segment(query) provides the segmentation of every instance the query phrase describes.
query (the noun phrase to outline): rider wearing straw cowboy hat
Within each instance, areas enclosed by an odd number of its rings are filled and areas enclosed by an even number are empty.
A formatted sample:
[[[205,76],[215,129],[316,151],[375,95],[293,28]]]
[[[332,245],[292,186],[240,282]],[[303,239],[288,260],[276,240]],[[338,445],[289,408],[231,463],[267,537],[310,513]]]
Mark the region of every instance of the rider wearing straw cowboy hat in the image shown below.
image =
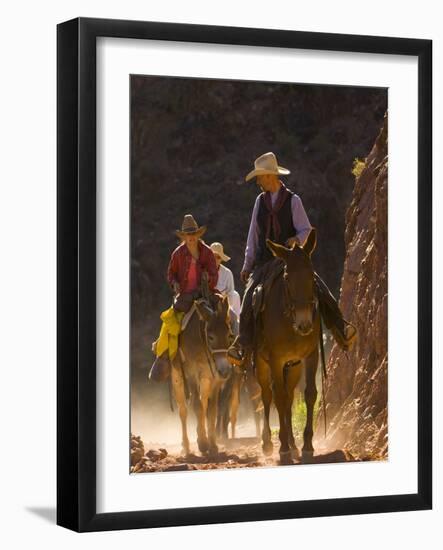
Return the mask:
[[[215,257],[218,270],[218,278],[216,288],[222,295],[227,297],[228,301],[230,307],[237,317],[240,315],[240,297],[234,286],[234,278],[231,270],[225,266],[224,266],[222,262],[226,262],[230,260],[230,257],[226,255],[222,244],[218,242],[213,242],[210,247]]]
[[[274,152],[268,152],[255,159],[254,168],[245,178],[247,182],[254,178],[263,192],[257,197],[252,214],[247,240],[244,263],[240,276],[246,287],[240,312],[240,332],[227,354],[233,364],[241,365],[246,355],[252,348],[253,332],[252,294],[257,285],[267,277],[273,257],[266,244],[267,239],[290,247],[296,244],[303,245],[312,228],[299,196],[288,189],[278,177],[290,174],[289,170],[279,165]],[[315,284],[320,306],[326,325],[330,329],[338,344],[345,350],[350,348],[356,336],[356,330],[351,324],[344,320],[336,300],[320,277],[315,272]]]

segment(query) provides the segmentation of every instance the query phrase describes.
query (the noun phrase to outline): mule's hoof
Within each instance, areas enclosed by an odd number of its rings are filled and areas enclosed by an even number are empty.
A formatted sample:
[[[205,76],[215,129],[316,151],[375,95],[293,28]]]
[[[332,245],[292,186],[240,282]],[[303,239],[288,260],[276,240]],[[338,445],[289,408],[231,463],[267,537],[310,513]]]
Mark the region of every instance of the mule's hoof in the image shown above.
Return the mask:
[[[273,443],[271,442],[266,442],[268,443],[263,443],[262,447],[263,453],[266,456],[271,456],[273,453]]]
[[[205,453],[208,452],[209,448],[209,444],[208,440],[197,439],[199,440],[197,442],[199,450],[201,453]]]
[[[280,465],[292,465],[293,463],[292,450],[287,450],[289,451],[280,451]]]
[[[314,451],[302,450],[302,462],[305,463],[309,463],[313,462],[313,459]]]
[[[211,456],[217,456],[219,451],[218,448],[218,446],[214,444],[215,445],[210,445],[208,450],[208,454]]]
[[[300,453],[297,447],[296,446],[290,449],[291,455],[294,460],[299,460],[300,458]]]

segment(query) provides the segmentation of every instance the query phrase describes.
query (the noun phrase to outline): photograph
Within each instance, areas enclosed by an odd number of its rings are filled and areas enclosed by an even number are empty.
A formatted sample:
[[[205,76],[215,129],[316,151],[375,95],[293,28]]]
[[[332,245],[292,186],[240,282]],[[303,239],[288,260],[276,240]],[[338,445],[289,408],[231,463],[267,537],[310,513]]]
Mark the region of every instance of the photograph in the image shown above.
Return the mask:
[[[388,88],[376,87],[130,74],[130,122],[130,426],[128,432],[129,473],[196,472],[206,470],[292,466],[315,468],[319,464],[388,460]]]
[[[44,544],[45,549],[120,550],[126,546],[179,550],[266,550],[286,544],[324,550],[342,550],[349,542],[360,550],[439,547],[443,522],[443,486],[436,475],[443,459],[441,337],[443,306],[442,280],[443,188],[443,168],[435,151],[443,151],[443,28],[437,3],[429,0],[404,7],[378,0],[362,8],[350,0],[296,4],[282,0],[270,2],[136,1],[5,2],[2,33],[4,85],[0,89],[2,112],[2,214],[2,377],[1,548],[20,550]]]

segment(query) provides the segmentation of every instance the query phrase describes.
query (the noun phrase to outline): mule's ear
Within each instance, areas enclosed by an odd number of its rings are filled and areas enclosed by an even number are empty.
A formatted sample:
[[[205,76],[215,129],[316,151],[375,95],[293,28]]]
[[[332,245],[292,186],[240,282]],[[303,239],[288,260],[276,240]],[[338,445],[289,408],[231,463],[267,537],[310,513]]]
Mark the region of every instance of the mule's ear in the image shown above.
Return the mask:
[[[279,244],[275,243],[269,239],[266,239],[266,244],[269,249],[275,257],[282,258],[280,259],[286,260],[287,257],[290,251],[290,250],[283,246]]]
[[[315,249],[317,242],[317,233],[315,228],[313,227],[310,232],[303,246],[304,251],[305,251],[310,257]]]

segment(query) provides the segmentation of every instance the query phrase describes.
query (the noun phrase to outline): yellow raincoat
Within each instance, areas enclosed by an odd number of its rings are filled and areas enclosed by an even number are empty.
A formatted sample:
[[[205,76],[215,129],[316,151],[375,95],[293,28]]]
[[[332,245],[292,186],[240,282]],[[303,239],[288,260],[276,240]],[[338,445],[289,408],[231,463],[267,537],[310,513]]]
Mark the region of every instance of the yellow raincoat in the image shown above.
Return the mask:
[[[174,359],[178,350],[178,336],[181,330],[181,322],[185,313],[175,311],[172,306],[160,315],[161,320],[163,321],[159,337],[155,344],[155,353],[158,358],[167,350],[169,351],[169,356],[170,360]]]

